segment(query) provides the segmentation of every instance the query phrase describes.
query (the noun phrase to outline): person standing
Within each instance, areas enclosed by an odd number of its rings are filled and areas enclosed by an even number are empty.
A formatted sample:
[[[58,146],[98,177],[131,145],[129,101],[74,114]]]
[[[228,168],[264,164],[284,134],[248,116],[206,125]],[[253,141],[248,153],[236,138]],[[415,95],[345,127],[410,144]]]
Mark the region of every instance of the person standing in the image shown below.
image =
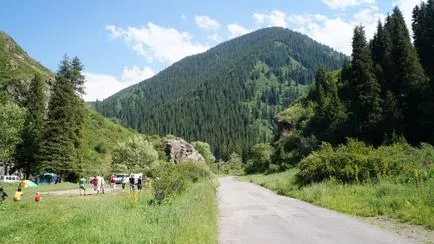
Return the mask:
[[[135,179],[132,174],[129,179],[130,185],[130,190],[135,190]]]
[[[142,176],[139,176],[138,180],[137,181],[137,188],[138,190],[142,190]]]
[[[115,192],[116,186],[115,178],[113,174],[112,177],[111,175],[109,182],[110,180],[111,189],[112,187],[112,192]]]
[[[86,179],[83,177],[79,179],[79,188],[80,196],[82,196],[82,190],[84,191],[83,196],[87,195],[86,194],[86,189],[85,185]]]
[[[105,192],[105,184],[104,175],[102,174],[100,178],[101,186],[100,184],[101,188],[101,193],[104,194]]]
[[[123,193],[125,190],[125,186],[127,182],[127,179],[125,175],[124,175],[121,180],[122,188]]]

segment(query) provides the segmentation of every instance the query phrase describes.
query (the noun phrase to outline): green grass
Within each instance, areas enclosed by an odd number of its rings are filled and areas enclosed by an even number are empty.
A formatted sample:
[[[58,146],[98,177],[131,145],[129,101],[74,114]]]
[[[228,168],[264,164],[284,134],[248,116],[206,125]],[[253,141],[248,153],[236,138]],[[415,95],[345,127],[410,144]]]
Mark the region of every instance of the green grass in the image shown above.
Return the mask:
[[[93,242],[100,243],[217,243],[217,231],[216,180],[207,180],[192,185],[180,195],[172,199],[169,203],[160,205],[147,203],[152,199],[152,195],[149,191],[139,194],[138,208],[133,208],[131,203],[128,199],[128,193],[108,194],[101,196],[65,196],[43,195],[43,201],[37,204],[32,201],[32,197],[27,197],[30,193],[25,191],[26,196],[22,202],[13,202],[10,198],[5,204],[6,210],[0,212],[0,243],[89,243]]]
[[[272,190],[279,194],[289,196],[312,203],[316,205],[346,213],[361,216],[386,216],[391,217],[403,222],[422,225],[430,229],[434,229],[434,179],[419,184],[413,183],[403,184],[395,183],[390,180],[382,180],[377,183],[353,184],[341,184],[330,180],[325,182],[313,184],[304,187],[300,187],[294,184],[294,178],[299,169],[292,169],[282,173],[267,175],[251,175],[242,178],[253,183],[263,186]]]

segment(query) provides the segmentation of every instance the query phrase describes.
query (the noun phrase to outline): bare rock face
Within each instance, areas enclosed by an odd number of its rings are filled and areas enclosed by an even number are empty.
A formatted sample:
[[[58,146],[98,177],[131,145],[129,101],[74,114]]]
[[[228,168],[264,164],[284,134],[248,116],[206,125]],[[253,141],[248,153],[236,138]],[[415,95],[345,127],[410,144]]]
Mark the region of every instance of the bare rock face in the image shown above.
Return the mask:
[[[176,138],[170,139],[166,139],[164,142],[164,146],[166,153],[169,157],[169,161],[174,163],[177,164],[187,160],[195,161],[200,163],[204,163],[205,161],[201,154],[190,144],[185,141],[184,139],[180,138]]]

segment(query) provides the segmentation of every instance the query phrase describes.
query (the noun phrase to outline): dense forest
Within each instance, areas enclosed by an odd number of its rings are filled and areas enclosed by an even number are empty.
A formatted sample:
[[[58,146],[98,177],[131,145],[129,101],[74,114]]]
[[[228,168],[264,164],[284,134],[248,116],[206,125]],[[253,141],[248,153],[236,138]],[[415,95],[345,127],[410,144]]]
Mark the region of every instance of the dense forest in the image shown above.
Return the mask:
[[[276,149],[276,160],[283,164],[298,163],[301,159],[320,146],[321,142],[326,142],[336,146],[344,143],[351,137],[375,147],[383,145],[389,145],[399,142],[407,142],[414,146],[418,146],[422,143],[434,143],[434,69],[433,65],[434,43],[434,1],[431,0],[416,7],[413,14],[413,44],[401,12],[397,7],[383,22],[379,22],[377,30],[373,38],[368,42],[363,26],[357,26],[354,31],[352,46],[352,56],[350,61],[346,61],[339,72],[327,73],[323,67],[318,69],[315,78],[315,83],[306,95],[296,101],[286,110],[279,114],[279,123],[282,127],[280,139],[275,143]]]
[[[308,86],[313,80],[317,66],[324,65],[329,71],[341,67],[345,56],[298,33],[282,28],[268,28],[254,32],[219,45],[202,54],[187,57],[151,78],[124,90],[104,100],[95,102],[96,110],[106,116],[117,118],[125,125],[147,134],[157,134],[161,136],[172,134],[183,137],[190,141],[199,140],[208,142],[212,147],[216,157],[227,159],[231,151],[246,156],[249,148],[254,144],[271,141],[274,137],[275,125],[273,121],[275,115],[306,91]]]

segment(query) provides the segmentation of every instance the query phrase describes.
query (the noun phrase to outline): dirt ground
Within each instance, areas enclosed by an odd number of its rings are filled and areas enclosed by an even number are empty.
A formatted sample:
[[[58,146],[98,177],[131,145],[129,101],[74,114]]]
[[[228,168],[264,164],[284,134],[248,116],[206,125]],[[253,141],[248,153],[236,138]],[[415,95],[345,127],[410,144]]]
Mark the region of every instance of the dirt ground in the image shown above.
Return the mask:
[[[429,244],[434,244],[434,231],[426,229],[422,226],[416,225],[412,225],[410,224],[397,222],[396,220],[383,216],[378,216],[376,217],[360,218],[361,220],[378,226],[383,229],[395,232],[409,237],[417,241],[417,242]]]

